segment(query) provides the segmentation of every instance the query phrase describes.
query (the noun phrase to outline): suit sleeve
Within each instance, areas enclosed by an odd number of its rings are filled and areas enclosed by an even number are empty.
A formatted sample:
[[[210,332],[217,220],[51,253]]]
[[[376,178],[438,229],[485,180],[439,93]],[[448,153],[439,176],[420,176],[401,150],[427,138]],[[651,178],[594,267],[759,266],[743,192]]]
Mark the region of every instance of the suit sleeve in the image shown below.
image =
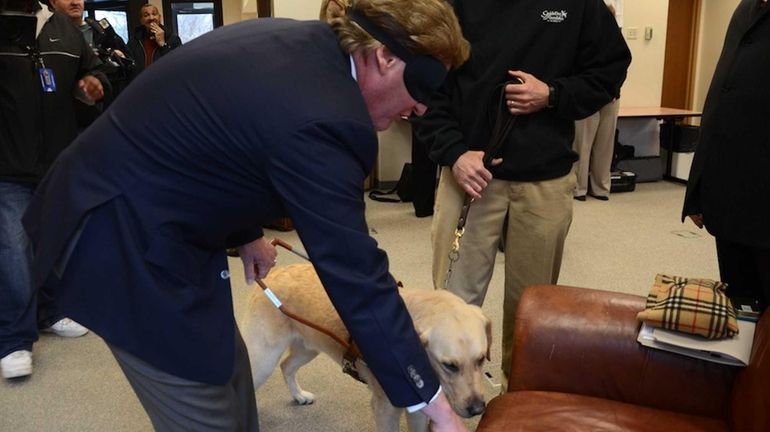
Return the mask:
[[[558,115],[565,118],[576,120],[588,117],[619,95],[619,90],[625,80],[631,60],[631,53],[614,18],[602,1],[586,1],[586,9],[580,33],[579,51],[576,56],[573,75],[556,78],[548,83],[558,89],[559,99],[555,108]]]
[[[363,185],[367,170],[376,153],[376,136],[368,125],[338,121],[310,123],[300,128],[285,142],[275,146],[276,150],[269,164],[269,174],[274,187],[282,200],[332,302],[362,353],[365,360],[393,405],[403,407],[430,401],[438,389],[439,385],[404,303],[398,293],[396,283],[389,273],[387,256],[369,235],[364,212]]]

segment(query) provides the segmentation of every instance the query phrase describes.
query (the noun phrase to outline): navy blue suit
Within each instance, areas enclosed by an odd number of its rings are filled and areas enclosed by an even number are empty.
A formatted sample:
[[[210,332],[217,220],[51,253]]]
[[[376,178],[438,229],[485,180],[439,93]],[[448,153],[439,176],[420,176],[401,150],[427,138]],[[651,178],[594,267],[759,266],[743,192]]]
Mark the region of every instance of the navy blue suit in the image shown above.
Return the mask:
[[[232,374],[235,327],[229,283],[221,274],[226,268],[225,247],[243,244],[261,236],[260,224],[285,214],[291,218],[332,300],[394,406],[407,406],[431,399],[439,386],[388,268],[387,258],[370,236],[364,216],[363,183],[377,156],[377,139],[361,93],[351,74],[350,57],[342,52],[332,31],[325,23],[262,19],[226,26],[182,46],[140,75],[108,110],[59,159],[41,185],[24,219],[36,251],[34,274],[36,284],[53,284],[63,313],[84,324],[106,340],[162,370],[187,379],[214,384],[224,383]]]

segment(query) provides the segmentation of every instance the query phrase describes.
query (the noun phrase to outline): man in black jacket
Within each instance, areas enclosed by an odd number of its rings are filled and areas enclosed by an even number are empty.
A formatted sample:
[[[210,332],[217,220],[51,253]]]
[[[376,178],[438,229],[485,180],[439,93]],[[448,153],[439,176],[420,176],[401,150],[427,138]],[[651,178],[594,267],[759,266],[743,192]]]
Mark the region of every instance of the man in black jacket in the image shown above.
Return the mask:
[[[76,136],[76,125],[73,106],[74,97],[91,104],[100,99],[108,85],[105,76],[97,71],[101,64],[78,31],[63,14],[50,11],[36,2],[22,1],[7,1],[0,12],[17,14],[2,23],[3,30],[13,28],[20,31],[0,40],[0,70],[4,71],[0,84],[0,300],[0,364],[4,378],[12,378],[32,374],[31,352],[33,343],[38,337],[38,325],[52,328],[57,334],[76,337],[88,331],[59,313],[47,293],[37,296],[30,279],[31,248],[21,224],[21,218],[39,182],[57,156]]]
[[[175,34],[171,32],[167,32],[165,27],[161,23],[161,16],[157,8],[153,5],[148,3],[141,7],[140,18],[141,25],[136,27],[128,42],[128,48],[131,56],[136,62],[132,72],[131,79],[135,78],[139,74],[147,67],[182,44],[181,39]]]
[[[763,310],[770,302],[770,229],[767,221],[770,210],[770,136],[767,123],[770,116],[770,58],[767,54],[770,49],[770,7],[766,0],[742,0],[734,13],[728,28],[723,48],[705,101],[699,139],[688,180],[682,218],[689,216],[699,228],[705,227],[715,238],[721,280],[728,284],[727,293],[733,300]]]
[[[479,305],[483,302],[492,273],[498,246],[506,219],[508,226],[505,242],[505,289],[503,335],[503,370],[508,371],[512,346],[514,314],[523,288],[532,284],[555,283],[558,279],[564,242],[572,219],[572,194],[575,184],[573,165],[578,156],[572,151],[575,120],[589,116],[610,101],[625,79],[631,56],[614,18],[601,0],[456,0],[454,5],[465,36],[472,45],[471,59],[447,79],[444,93],[418,123],[418,134],[430,141],[432,158],[442,166],[432,231],[434,256],[433,276],[436,289],[449,289],[471,303]],[[456,260],[449,258],[465,194],[476,200],[470,207]],[[507,135],[504,122],[513,122]],[[493,142],[501,143],[499,148],[490,148]],[[487,153],[491,161],[485,164],[483,159]]]
[[[50,0],[51,6],[56,10],[68,16],[73,24],[80,30],[89,46],[93,49],[95,54],[103,61],[104,71],[111,85],[112,90],[109,98],[103,99],[101,103],[94,105],[88,105],[81,102],[76,103],[76,114],[78,125],[81,130],[91,124],[94,120],[120,92],[128,82],[129,74],[133,67],[133,61],[128,55],[128,50],[125,43],[121,37],[117,35],[106,18],[98,22],[91,18],[84,18],[84,0]]]

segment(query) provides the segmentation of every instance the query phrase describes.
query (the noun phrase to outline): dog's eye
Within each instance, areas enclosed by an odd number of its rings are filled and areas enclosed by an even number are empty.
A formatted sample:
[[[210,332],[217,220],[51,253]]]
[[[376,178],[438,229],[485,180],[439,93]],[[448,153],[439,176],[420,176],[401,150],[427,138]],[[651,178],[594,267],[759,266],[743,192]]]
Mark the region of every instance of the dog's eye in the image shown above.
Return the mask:
[[[459,367],[458,369],[457,365],[450,363],[442,363],[442,366],[448,371],[452,373],[456,373],[459,372]]]

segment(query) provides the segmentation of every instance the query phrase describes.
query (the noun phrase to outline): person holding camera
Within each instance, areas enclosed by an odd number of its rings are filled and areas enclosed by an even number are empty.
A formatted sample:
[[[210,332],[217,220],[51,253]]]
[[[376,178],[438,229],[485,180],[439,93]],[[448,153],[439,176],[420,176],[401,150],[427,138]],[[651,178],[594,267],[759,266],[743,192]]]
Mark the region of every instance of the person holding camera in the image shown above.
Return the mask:
[[[126,54],[128,50],[124,41],[115,31],[107,20],[103,19],[98,22],[91,18],[84,17],[84,0],[50,0],[51,7],[69,17],[72,23],[79,28],[88,44],[104,64],[104,71],[112,87],[111,97],[103,100],[99,105],[88,105],[81,103],[76,103],[78,125],[81,130],[90,125],[107,106],[126,86],[134,63],[133,59]]]
[[[151,4],[146,4],[142,6],[140,13],[140,26],[136,27],[128,43],[128,47],[131,57],[135,60],[136,64],[132,72],[131,79],[133,79],[147,67],[157,60],[182,44],[181,39],[175,34],[171,32],[167,32],[165,28],[161,23],[161,16],[157,8]]]
[[[32,248],[21,222],[22,215],[28,206],[40,181],[54,160],[75,137],[77,133],[73,100],[77,98],[91,104],[101,99],[110,84],[100,71],[101,63],[86,43],[81,33],[70,24],[67,17],[38,3],[27,0],[2,0],[0,4],[0,123],[0,366],[3,378],[21,377],[32,374],[32,345],[38,338],[39,327],[67,337],[81,336],[89,330],[59,313],[50,291],[34,289],[31,279]]]

